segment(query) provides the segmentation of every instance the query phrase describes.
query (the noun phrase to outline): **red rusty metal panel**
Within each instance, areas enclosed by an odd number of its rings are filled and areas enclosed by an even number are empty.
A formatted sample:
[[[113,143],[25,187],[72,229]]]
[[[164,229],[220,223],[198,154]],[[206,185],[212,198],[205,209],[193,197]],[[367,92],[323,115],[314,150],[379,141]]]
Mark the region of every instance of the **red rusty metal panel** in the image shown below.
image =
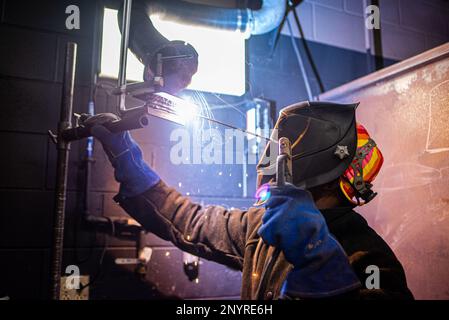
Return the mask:
[[[359,209],[370,224],[390,245],[404,266],[410,288],[417,299],[449,299],[449,43],[328,92],[320,96],[320,100],[340,102],[361,102],[357,112],[358,121],[365,125],[380,147],[385,157],[385,163],[375,183],[375,188],[380,194],[372,203]]]

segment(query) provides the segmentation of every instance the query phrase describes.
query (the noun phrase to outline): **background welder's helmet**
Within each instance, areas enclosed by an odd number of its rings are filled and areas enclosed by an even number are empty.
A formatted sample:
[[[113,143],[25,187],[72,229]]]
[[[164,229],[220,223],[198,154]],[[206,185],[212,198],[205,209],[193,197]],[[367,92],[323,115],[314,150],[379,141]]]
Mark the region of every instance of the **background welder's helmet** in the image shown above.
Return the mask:
[[[353,162],[357,149],[357,130],[355,112],[358,104],[341,104],[325,102],[301,102],[282,109],[271,136],[271,141],[277,141],[279,137],[286,137],[290,140],[292,147],[292,160],[293,184],[301,188],[308,189],[325,184],[338,179],[344,174]],[[257,184],[258,189],[262,184],[275,180],[276,159],[278,151],[277,143],[270,142],[265,149],[257,166],[258,179]],[[363,184],[364,189],[360,188],[365,201],[370,201],[375,194],[370,190],[371,184]],[[351,195],[346,183],[352,187],[350,179],[342,183],[349,198]],[[363,196],[357,192],[357,196]]]

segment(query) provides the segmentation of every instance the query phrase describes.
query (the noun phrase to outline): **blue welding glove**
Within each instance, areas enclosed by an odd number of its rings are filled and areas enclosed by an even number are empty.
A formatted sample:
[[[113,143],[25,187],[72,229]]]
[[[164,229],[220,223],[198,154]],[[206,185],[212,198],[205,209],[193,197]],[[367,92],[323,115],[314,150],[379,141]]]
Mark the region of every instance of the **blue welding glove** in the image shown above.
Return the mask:
[[[94,116],[85,121],[85,125],[91,126],[91,134],[100,141],[111,163],[115,170],[115,178],[120,184],[120,195],[124,197],[131,197],[136,196],[142,193],[158,183],[160,179],[156,172],[153,170],[144,162],[141,150],[128,131],[119,133],[112,133],[102,124],[119,119],[116,115],[109,113],[102,113]]]
[[[312,298],[329,297],[353,290],[360,286],[359,280],[349,263],[347,255],[339,243],[333,237],[328,230],[325,219],[315,205],[310,192],[291,186],[280,187],[270,187],[271,196],[265,204],[266,210],[262,219],[262,225],[258,231],[258,233],[266,243],[282,250],[287,261],[294,265],[294,269],[289,273],[281,291],[282,296],[294,298]]]

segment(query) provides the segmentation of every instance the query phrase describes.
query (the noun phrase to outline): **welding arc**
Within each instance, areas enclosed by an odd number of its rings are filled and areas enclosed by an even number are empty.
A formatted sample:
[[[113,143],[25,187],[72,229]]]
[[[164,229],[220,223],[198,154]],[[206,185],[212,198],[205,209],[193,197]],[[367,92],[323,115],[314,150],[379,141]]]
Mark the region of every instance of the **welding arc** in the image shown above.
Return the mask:
[[[195,115],[199,118],[216,123],[229,128],[234,129],[247,134],[263,139],[269,142],[278,143],[278,141],[276,141],[270,138],[251,132],[246,130],[229,124],[215,119],[210,118],[206,116],[200,115]]]
[[[154,116],[183,125],[187,124],[183,120],[179,113],[175,111],[178,102],[180,103],[179,108],[185,101],[178,97],[162,92],[157,92],[159,93],[152,94],[150,99],[146,102],[145,107],[147,111]],[[270,142],[279,143],[270,138],[263,136],[229,124],[215,119],[209,116],[209,114],[204,115],[200,113],[195,112],[193,117],[213,122],[218,124],[256,137]],[[156,113],[149,112],[150,108],[157,111]],[[175,117],[168,117],[164,115],[164,113],[169,114]]]

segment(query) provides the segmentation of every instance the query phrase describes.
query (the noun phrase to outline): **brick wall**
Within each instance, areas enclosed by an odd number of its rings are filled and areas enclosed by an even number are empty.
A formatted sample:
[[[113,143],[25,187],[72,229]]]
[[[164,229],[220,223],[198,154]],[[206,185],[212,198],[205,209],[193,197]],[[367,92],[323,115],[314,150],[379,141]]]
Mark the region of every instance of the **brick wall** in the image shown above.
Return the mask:
[[[380,0],[381,30],[384,57],[395,60],[403,60],[449,41],[449,2],[442,0]],[[365,51],[363,0],[305,0],[297,9],[307,39],[312,41],[357,51],[361,52]],[[300,36],[291,15],[290,20],[293,26],[295,36]],[[283,33],[289,34],[288,28],[284,26]]]

